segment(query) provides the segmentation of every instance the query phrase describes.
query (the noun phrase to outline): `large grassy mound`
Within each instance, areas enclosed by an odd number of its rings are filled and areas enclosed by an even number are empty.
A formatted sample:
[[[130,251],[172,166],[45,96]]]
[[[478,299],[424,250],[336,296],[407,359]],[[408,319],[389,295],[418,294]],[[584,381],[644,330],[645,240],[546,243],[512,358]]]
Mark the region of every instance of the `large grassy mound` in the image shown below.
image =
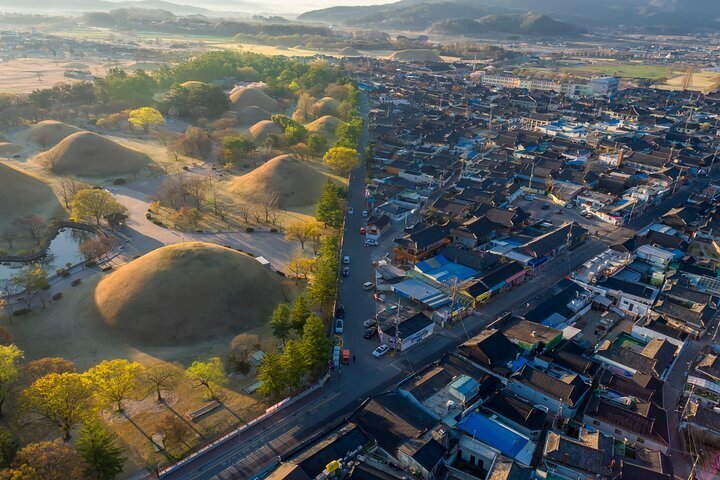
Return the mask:
[[[342,121],[338,118],[331,115],[325,115],[306,125],[307,130],[312,133],[316,133],[325,137],[332,143],[336,140],[336,132],[337,128]]]
[[[23,151],[24,147],[20,145],[14,143],[8,142],[0,142],[0,156],[10,156],[15,155]]]
[[[357,57],[362,56],[362,53],[354,48],[350,47],[345,47],[338,52],[341,54],[347,57]]]
[[[337,115],[339,111],[340,102],[335,99],[331,97],[324,97],[319,100],[313,105],[313,110],[315,114],[319,117],[330,115]]]
[[[52,120],[46,120],[37,123],[29,128],[26,133],[27,140],[35,143],[47,148],[55,145],[72,134],[83,131],[82,129],[60,122]]]
[[[282,135],[283,131],[281,127],[274,122],[270,120],[262,120],[262,121],[255,123],[248,131],[249,136],[254,140],[258,142],[262,142],[266,137],[272,134],[277,135]]]
[[[200,81],[199,81],[192,80],[181,83],[180,86],[185,88],[201,86],[207,85],[205,83]]]
[[[268,111],[262,108],[255,106],[251,106],[241,110],[237,112],[237,119],[239,125],[253,125],[264,120],[269,120],[273,114]]]
[[[44,216],[50,216],[62,213],[62,208],[56,196],[49,185],[36,178],[4,164],[0,163],[0,225],[30,214],[36,214]]]
[[[98,283],[90,309],[98,314],[103,323],[121,336],[135,343],[155,345],[171,345],[204,340],[224,335],[228,338],[266,322],[277,305],[288,300],[282,277],[263,266],[253,258],[228,248],[206,243],[192,242],[166,246],[151,252],[122,267]]]
[[[151,159],[145,154],[119,144],[100,135],[90,132],[79,132],[71,135],[63,140],[50,150],[39,155],[39,160],[56,174],[71,174],[81,176],[109,176],[129,174],[135,174],[150,163]]]
[[[442,62],[442,58],[437,53],[432,50],[426,49],[410,49],[408,50],[403,50],[395,52],[390,56],[391,60],[411,62]]]
[[[246,87],[237,90],[230,95],[230,99],[233,109],[239,112],[249,107],[258,107],[269,112],[278,113],[282,111],[281,104],[261,90],[256,88]]]
[[[277,196],[279,208],[286,209],[308,206],[316,203],[322,192],[323,187],[328,177],[312,166],[290,155],[281,155],[274,158],[252,171],[234,180],[230,186],[230,191],[251,200],[262,198],[267,195]]]

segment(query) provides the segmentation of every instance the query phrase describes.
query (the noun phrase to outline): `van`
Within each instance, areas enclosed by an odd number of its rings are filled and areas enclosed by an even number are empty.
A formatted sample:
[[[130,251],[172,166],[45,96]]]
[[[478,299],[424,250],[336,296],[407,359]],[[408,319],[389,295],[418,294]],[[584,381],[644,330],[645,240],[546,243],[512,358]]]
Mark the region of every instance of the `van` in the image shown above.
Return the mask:
[[[343,349],[341,352],[341,362],[346,365],[350,363],[351,354],[349,349]]]

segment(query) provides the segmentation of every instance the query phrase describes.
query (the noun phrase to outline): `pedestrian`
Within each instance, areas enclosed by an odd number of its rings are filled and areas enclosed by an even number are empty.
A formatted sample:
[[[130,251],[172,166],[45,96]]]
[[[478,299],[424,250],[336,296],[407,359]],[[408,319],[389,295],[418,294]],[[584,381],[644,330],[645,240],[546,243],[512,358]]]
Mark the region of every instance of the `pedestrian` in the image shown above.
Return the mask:
[[[354,364],[356,360],[356,356],[354,355],[353,355],[353,362]]]

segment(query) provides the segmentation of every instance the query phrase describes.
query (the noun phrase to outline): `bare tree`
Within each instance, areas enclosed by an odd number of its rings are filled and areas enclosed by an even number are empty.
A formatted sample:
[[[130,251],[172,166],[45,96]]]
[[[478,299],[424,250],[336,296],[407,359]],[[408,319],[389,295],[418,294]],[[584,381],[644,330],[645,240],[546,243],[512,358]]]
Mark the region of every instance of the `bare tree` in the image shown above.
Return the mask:
[[[143,379],[152,389],[156,394],[156,399],[158,403],[163,401],[162,394],[162,390],[166,390],[170,389],[176,385],[179,379],[179,367],[170,365],[163,363],[158,363],[145,368],[143,375]]]
[[[41,217],[37,215],[28,215],[28,216],[16,219],[11,223],[28,234],[36,241],[37,245],[40,245],[42,234],[46,228],[45,220]]]
[[[185,188],[185,176],[181,173],[175,173],[166,177],[161,184],[158,191],[158,196],[160,200],[176,210],[183,206],[184,201],[187,195]]]
[[[251,214],[250,208],[246,205],[242,204],[241,205],[237,205],[236,209],[239,216],[247,223],[249,223],[249,219]]]
[[[73,177],[62,177],[58,185],[58,192],[63,200],[66,208],[71,208],[71,202],[77,192],[81,190],[89,187],[89,186]]]
[[[221,220],[225,221],[228,210],[228,205],[218,195],[216,187],[213,184],[212,191],[212,196],[211,201],[213,208],[215,214],[221,218]]]
[[[11,229],[7,229],[0,233],[0,239],[8,244],[8,248],[11,249],[13,248],[13,243],[19,236],[18,231]]]
[[[196,175],[192,175],[185,180],[185,190],[187,193],[193,200],[198,211],[200,211],[203,203],[211,188],[211,183],[207,176]]]
[[[265,218],[265,222],[270,223],[272,219],[276,221],[277,219],[277,215],[276,211],[278,206],[278,198],[276,194],[269,193],[261,196],[258,200],[258,204]]]

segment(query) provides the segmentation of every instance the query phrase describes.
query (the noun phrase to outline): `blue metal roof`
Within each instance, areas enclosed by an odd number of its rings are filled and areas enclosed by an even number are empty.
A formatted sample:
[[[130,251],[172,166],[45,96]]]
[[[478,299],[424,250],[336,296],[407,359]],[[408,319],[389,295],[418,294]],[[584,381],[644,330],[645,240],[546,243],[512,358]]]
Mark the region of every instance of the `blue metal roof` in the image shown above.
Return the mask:
[[[530,441],[529,439],[518,434],[501,424],[482,415],[476,413],[472,413],[460,421],[457,426],[463,431],[472,436],[476,439],[498,450],[503,454],[513,459],[519,455]]]

